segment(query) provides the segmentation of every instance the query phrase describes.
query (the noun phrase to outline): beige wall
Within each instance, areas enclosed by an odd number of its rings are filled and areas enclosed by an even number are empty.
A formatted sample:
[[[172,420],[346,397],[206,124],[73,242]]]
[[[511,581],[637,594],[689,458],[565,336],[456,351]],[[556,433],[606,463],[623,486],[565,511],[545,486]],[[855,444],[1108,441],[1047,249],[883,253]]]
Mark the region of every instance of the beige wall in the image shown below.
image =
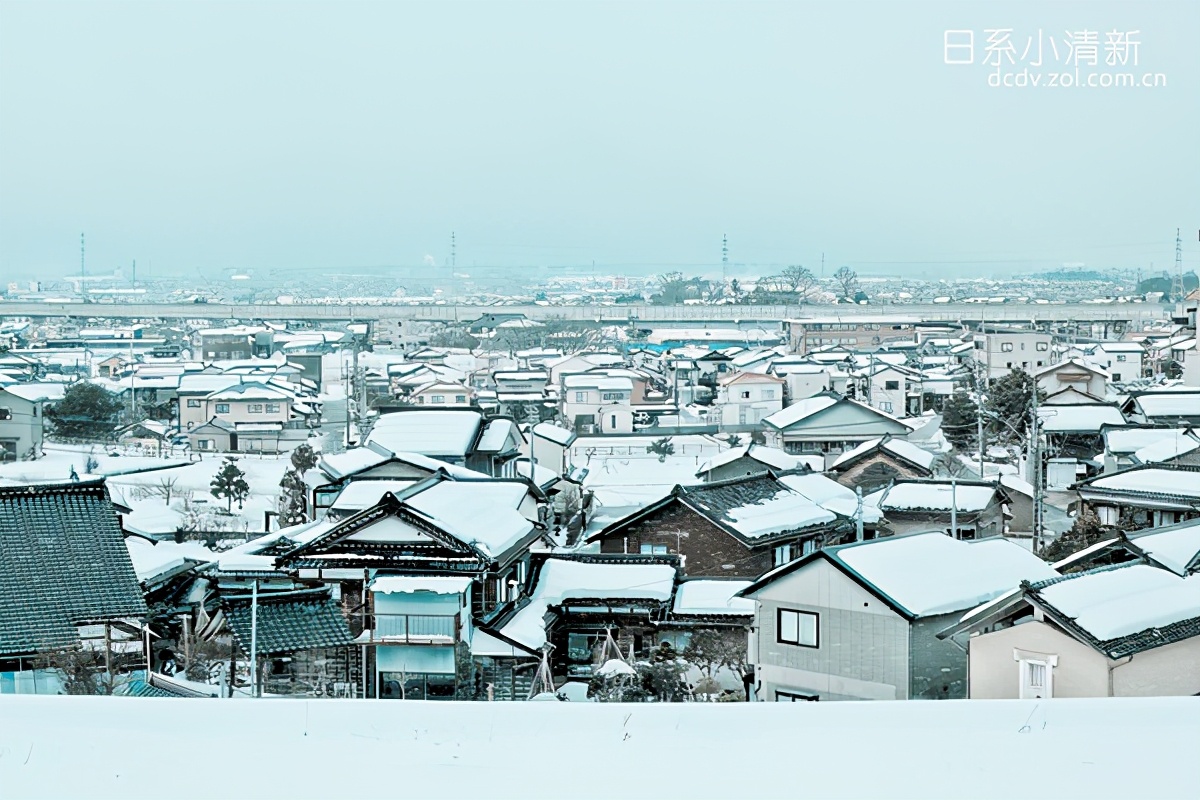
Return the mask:
[[[750,655],[757,665],[758,697],[773,702],[776,690],[818,695],[823,700],[854,699],[907,699],[909,686],[909,623],[825,560],[818,559],[764,589],[756,598],[755,639]],[[780,607],[819,613],[819,648],[802,647],[777,642],[777,611]]]
[[[1142,652],[1127,660],[1123,659],[1113,670],[1113,695],[1120,697],[1149,696],[1188,696],[1200,693],[1200,637],[1193,637],[1188,640]]]
[[[1108,677],[1107,658],[1044,622],[1031,621],[1019,625],[972,637],[968,646],[969,678],[969,698],[974,699],[1019,699],[1020,681],[1020,665],[1014,658],[1014,649],[1058,656],[1057,664],[1052,670],[1052,696],[1057,697],[1108,697]]]

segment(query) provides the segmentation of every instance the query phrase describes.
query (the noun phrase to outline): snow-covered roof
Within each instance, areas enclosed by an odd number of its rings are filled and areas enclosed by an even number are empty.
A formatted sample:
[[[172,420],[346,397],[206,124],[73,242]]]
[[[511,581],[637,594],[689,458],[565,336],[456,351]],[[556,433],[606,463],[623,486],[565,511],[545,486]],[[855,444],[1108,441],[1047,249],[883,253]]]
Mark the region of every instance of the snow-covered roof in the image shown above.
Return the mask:
[[[509,438],[515,435],[519,440],[520,434],[514,422],[509,419],[499,418],[489,421],[476,447],[478,451],[488,453],[499,453],[508,449]]]
[[[819,395],[798,401],[765,418],[764,422],[779,428],[784,428],[824,410],[838,403],[840,398],[827,395]]]
[[[1081,486],[1081,488],[1142,492],[1200,498],[1200,471],[1190,470],[1175,470],[1164,467],[1148,467],[1139,469],[1132,469],[1092,479]]]
[[[1124,425],[1126,421],[1119,408],[1110,405],[1082,404],[1080,405],[1067,405],[1043,406],[1037,410],[1041,429],[1048,432],[1087,432],[1098,433],[1103,425]]]
[[[1131,454],[1161,440],[1181,437],[1186,433],[1187,428],[1165,428],[1132,427],[1128,428],[1110,428],[1104,432],[1107,450],[1114,454]]]
[[[767,466],[781,471],[795,469],[805,465],[804,461],[801,457],[788,454],[779,449],[755,444],[748,444],[726,450],[703,463],[695,474],[700,475],[734,462],[741,458],[746,456]]]
[[[985,510],[992,502],[996,489],[990,485],[977,485],[936,481],[903,481],[865,496],[865,501],[886,511],[914,511],[923,510],[948,511],[955,506],[959,512],[972,512]]]
[[[809,527],[835,521],[836,515],[786,486],[781,486],[780,490],[771,498],[725,509],[725,523],[750,540],[786,531]]]
[[[480,412],[472,410],[447,410],[443,411],[406,411],[398,413],[386,414],[378,418],[368,438],[368,443],[378,443],[390,450],[414,452],[426,455],[451,456],[463,456],[469,452],[482,419]]]
[[[1015,587],[1023,580],[1038,581],[1057,577],[1057,573],[1047,564],[1024,548],[1008,540],[996,538],[974,542],[961,541],[936,532],[884,538],[830,549],[835,556],[870,584],[914,616],[938,615],[975,607]]]
[[[378,593],[406,593],[425,592],[451,595],[464,593],[471,585],[472,579],[468,577],[440,576],[380,576],[371,581],[370,586],[371,591]]]
[[[533,524],[518,511],[529,490],[522,483],[503,481],[476,481],[464,482],[444,480],[405,499],[404,504],[424,516],[455,537],[476,547],[486,555],[497,558],[533,530]]]
[[[575,434],[571,431],[548,422],[542,422],[532,427],[532,433],[537,436],[554,442],[564,446],[570,445],[575,438]]]
[[[1200,518],[1159,529],[1153,529],[1149,532],[1128,536],[1131,542],[1156,561],[1179,574],[1183,574],[1189,565],[1200,553]]]
[[[67,387],[61,383],[27,383],[23,384],[9,384],[2,389],[15,396],[30,402],[55,401],[63,399]]]
[[[817,504],[835,513],[852,519],[857,514],[858,500],[855,491],[820,473],[814,472],[802,474],[784,475],[779,478],[780,482]],[[863,504],[863,521],[868,524],[880,522],[883,518],[883,512],[864,495]]]
[[[1170,461],[1200,449],[1200,440],[1193,436],[1180,433],[1180,435],[1162,438],[1157,441],[1139,449],[1133,454],[1133,458],[1140,463],[1154,463]]]
[[[673,613],[683,615],[737,615],[752,616],[754,612],[754,601],[746,598],[738,597],[737,594],[749,586],[751,582],[746,580],[696,579],[683,582],[677,588],[672,609]]]
[[[926,469],[931,469],[935,458],[933,454],[904,440],[888,437],[886,441],[881,437],[864,442],[851,450],[844,453],[834,462],[833,467],[853,460],[879,446],[881,442],[884,449],[901,458]]]
[[[1106,641],[1188,619],[1200,617],[1200,574],[1184,578],[1169,571],[1148,565],[1137,563],[1114,569],[1098,570],[1080,574],[1041,588],[1039,593],[1043,599],[1098,640]]]
[[[386,493],[397,494],[413,486],[415,480],[355,480],[345,485],[334,500],[330,509],[341,512],[348,512],[359,511],[376,505]]]
[[[138,536],[129,536],[124,540],[138,580],[143,582],[184,565],[190,561],[202,563],[213,562],[218,556],[199,542],[154,542]]]
[[[1191,391],[1170,391],[1151,394],[1143,394],[1136,397],[1132,400],[1146,417],[1189,417],[1200,416],[1200,389]]]
[[[505,636],[535,651],[546,643],[544,619],[547,608],[569,599],[645,599],[665,602],[671,598],[675,577],[675,567],[662,564],[591,563],[550,558],[542,566],[528,604],[521,609],[499,632]]]

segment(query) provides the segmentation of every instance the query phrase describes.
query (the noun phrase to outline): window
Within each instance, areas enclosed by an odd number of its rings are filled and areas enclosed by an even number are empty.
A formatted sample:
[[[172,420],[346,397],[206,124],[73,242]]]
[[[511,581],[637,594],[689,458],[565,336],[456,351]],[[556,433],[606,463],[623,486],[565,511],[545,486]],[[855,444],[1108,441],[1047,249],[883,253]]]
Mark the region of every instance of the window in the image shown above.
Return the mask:
[[[445,395],[432,395],[429,401],[433,404],[443,404],[445,401]]]
[[[1014,649],[1013,655],[1018,664],[1019,686],[1019,699],[1036,699],[1053,697],[1053,669],[1057,664],[1057,656],[1030,652]]]
[[[777,567],[790,562],[793,558],[793,545],[789,543],[774,548],[773,554],[774,558],[773,562],[773,566]]]
[[[899,390],[900,386],[898,380],[886,380],[885,383],[885,391],[894,391]]]
[[[668,553],[668,549],[666,545],[660,544],[644,543],[640,545],[639,552],[644,555],[664,555]]]
[[[265,408],[266,413],[279,413],[280,409],[280,404],[276,403],[266,403]]]
[[[881,401],[879,404],[880,410],[886,413],[893,413],[893,403],[889,401]]]
[[[601,395],[602,401],[621,401],[625,399],[625,394],[622,392],[603,392]]]
[[[459,394],[455,396],[455,402],[458,404],[465,404],[467,401],[466,395]]]
[[[767,389],[762,389],[762,396],[764,400],[774,400],[776,397],[774,388]]]
[[[812,648],[819,648],[819,617],[817,613],[780,608],[777,612],[777,642]]]
[[[1012,342],[1006,342],[1001,344],[1001,352],[1012,352],[1014,348]]]
[[[818,695],[782,690],[775,690],[775,702],[795,702],[816,701],[820,700]]]
[[[587,401],[587,393],[583,391],[575,391],[575,398],[574,402],[579,403],[583,403]]]
[[[747,390],[740,392],[741,399],[750,399],[750,392]]]
[[[226,403],[217,403],[215,406],[215,413],[220,414],[226,414],[230,413],[230,404]]]
[[[1111,377],[1114,382],[1119,382],[1123,379],[1120,373],[1113,373]]]
[[[187,408],[201,408],[201,403],[199,399],[187,399]]]
[[[260,402],[255,404],[248,404],[248,413],[263,413],[264,406]]]
[[[1116,361],[1119,362],[1126,362],[1127,360],[1127,356],[1123,354],[1118,354],[1116,357]]]
[[[10,408],[4,407],[0,407],[0,420],[12,420],[12,413]]]
[[[1044,352],[1047,351],[1049,346],[1047,342],[1036,342],[1036,350]]]
[[[209,439],[199,439],[197,442],[197,449],[202,450],[214,450],[215,440]]]

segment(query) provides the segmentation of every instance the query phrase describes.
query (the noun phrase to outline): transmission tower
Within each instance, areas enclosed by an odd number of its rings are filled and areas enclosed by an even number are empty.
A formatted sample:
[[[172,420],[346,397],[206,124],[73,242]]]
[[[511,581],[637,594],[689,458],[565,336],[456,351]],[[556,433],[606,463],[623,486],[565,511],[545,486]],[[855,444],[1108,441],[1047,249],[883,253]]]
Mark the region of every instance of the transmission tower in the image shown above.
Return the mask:
[[[1183,265],[1182,254],[1182,242],[1179,228],[1177,228],[1175,255],[1175,272],[1173,276],[1171,293],[1173,301],[1182,302],[1184,298]]]
[[[85,234],[81,232],[81,269],[80,273],[81,281],[81,292],[82,290],[82,279],[86,276],[85,263]]]
[[[728,254],[728,244],[727,235],[723,233],[722,246],[722,286],[727,282]]]
[[[451,236],[451,252],[450,257],[452,270],[456,265],[456,238],[455,233],[456,232],[452,231]]]

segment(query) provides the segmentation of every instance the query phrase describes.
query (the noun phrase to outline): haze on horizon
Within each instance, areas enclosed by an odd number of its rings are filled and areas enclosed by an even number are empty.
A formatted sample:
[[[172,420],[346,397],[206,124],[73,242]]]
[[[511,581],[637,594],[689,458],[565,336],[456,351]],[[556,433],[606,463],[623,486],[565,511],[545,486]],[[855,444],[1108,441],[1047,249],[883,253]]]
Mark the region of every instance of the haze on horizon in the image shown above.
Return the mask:
[[[1175,227],[1182,227],[1187,269],[1198,264],[1200,130],[1200,2],[1042,2],[604,3],[582,2],[396,3],[73,3],[1,1],[0,6],[0,280],[77,273],[80,232],[87,232],[88,272],[106,272],[135,260],[156,275],[260,269],[335,270],[358,266],[446,264],[455,231],[458,266],[595,265],[603,273],[662,266],[711,273],[727,233],[732,263],[758,265],[853,266],[864,273],[987,276],[1080,263],[1096,269],[1173,265]],[[1014,27],[1014,39],[1042,30],[1140,30],[1140,71],[1164,73],[1169,85],[1158,88],[1026,90],[988,87],[985,67],[944,64],[944,30]]]

